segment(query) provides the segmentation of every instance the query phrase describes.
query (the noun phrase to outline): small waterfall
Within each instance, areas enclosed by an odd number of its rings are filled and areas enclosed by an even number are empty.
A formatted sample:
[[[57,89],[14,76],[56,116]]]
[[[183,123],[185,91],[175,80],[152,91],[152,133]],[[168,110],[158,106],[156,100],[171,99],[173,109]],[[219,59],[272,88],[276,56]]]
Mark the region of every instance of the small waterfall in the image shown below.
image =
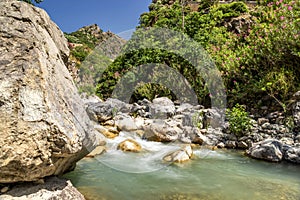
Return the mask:
[[[161,159],[169,153],[180,149],[181,147],[177,144],[173,143],[165,144],[158,142],[154,142],[143,140],[139,136],[134,133],[128,132],[121,132],[117,138],[107,140],[107,152],[100,156],[96,157],[96,159],[105,165],[114,169],[120,171],[131,173],[144,173],[156,171],[161,169],[169,165],[170,163],[165,162]],[[127,139],[133,139],[141,145],[143,150],[139,153],[123,152],[117,149],[118,144]]]

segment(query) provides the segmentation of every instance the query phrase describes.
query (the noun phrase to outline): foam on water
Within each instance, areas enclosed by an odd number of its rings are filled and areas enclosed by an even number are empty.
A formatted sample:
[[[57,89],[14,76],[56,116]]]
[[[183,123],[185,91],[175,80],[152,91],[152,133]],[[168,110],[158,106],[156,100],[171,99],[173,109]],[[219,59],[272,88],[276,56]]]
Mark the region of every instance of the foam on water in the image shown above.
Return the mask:
[[[256,160],[243,156],[242,152],[217,150],[213,151],[204,147],[200,149],[194,149],[194,155],[191,161],[180,164],[170,164],[161,160],[167,154],[180,148],[180,145],[175,143],[164,144],[157,142],[150,142],[143,140],[138,136],[132,133],[121,132],[119,137],[107,141],[108,151],[94,159],[86,158],[79,162],[76,169],[65,176],[71,179],[74,185],[90,200],[97,200],[106,199],[117,200],[121,199],[125,200],[140,199],[146,200],[167,199],[192,199],[225,200],[240,199],[247,200],[258,199],[262,200],[279,199],[300,200],[300,166],[286,163],[270,163]],[[117,150],[118,144],[128,138],[134,139],[142,146],[143,151],[139,153],[134,153],[124,152]]]
[[[107,143],[108,151],[103,155],[96,157],[98,160],[107,166],[113,168],[113,169],[130,173],[144,173],[156,171],[169,165],[171,163],[163,162],[162,158],[169,153],[180,149],[180,146],[173,143],[168,144],[164,144],[159,142],[149,142],[140,138],[140,137],[133,133],[125,132],[121,132],[118,138],[112,139],[108,139]],[[136,153],[123,152],[117,149],[118,144],[127,139],[132,139],[139,143],[142,147],[142,152]]]

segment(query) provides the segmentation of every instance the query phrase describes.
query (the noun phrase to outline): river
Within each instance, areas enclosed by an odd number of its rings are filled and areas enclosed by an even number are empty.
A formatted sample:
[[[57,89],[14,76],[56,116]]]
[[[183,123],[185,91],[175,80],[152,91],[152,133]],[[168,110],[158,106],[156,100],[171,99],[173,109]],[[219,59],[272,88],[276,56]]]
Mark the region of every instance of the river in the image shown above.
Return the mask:
[[[187,162],[180,164],[171,164],[163,162],[161,158],[169,152],[178,149],[179,143],[164,144],[156,142],[150,142],[144,141],[135,136],[129,136],[141,144],[144,150],[142,153],[126,153],[116,150],[116,145],[125,138],[128,138],[128,134],[122,133],[119,137],[113,140],[109,140],[107,145],[110,149],[106,153],[95,158],[85,158],[78,163],[75,171],[68,173],[65,177],[70,179],[80,192],[84,194],[87,200],[159,200],[169,200],[173,199],[192,200],[200,199],[207,200],[248,200],[257,199],[262,200],[273,199],[300,200],[300,166],[287,163],[271,163],[252,159],[245,156],[241,151],[225,150],[219,150],[213,151],[204,147],[195,149],[193,159]]]

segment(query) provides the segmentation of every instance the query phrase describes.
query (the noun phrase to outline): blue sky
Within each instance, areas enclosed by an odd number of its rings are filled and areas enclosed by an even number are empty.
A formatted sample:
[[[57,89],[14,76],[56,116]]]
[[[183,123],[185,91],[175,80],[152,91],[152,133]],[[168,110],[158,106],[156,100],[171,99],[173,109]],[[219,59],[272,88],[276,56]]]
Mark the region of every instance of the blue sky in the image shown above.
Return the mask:
[[[94,24],[98,24],[101,29],[105,31],[109,30],[115,33],[119,33],[130,29],[134,29],[138,25],[140,13],[141,14],[148,11],[148,7],[152,0],[85,0],[44,0],[43,2],[37,5],[47,11],[51,18],[62,30],[62,31],[70,33],[84,26]]]

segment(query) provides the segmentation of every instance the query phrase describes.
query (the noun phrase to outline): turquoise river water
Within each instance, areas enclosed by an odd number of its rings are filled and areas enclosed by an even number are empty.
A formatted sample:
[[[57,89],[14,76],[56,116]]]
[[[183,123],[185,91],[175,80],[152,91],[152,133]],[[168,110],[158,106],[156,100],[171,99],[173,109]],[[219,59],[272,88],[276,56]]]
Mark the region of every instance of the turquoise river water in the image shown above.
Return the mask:
[[[160,200],[170,199],[194,200],[198,199],[209,200],[293,200],[300,200],[300,166],[286,163],[271,163],[252,159],[244,156],[241,152],[220,150],[214,151],[203,148],[194,150],[194,155],[191,161],[181,164],[168,164],[161,161],[161,157],[167,153],[179,147],[175,144],[164,144],[152,142],[146,142],[134,137],[142,146],[145,151],[141,153],[125,153],[115,150],[115,145],[124,138],[121,137],[116,140],[111,140],[107,143],[111,150],[106,153],[95,158],[85,158],[78,163],[75,171],[68,173],[65,177],[70,178],[72,182],[82,194],[84,194],[87,200]]]

